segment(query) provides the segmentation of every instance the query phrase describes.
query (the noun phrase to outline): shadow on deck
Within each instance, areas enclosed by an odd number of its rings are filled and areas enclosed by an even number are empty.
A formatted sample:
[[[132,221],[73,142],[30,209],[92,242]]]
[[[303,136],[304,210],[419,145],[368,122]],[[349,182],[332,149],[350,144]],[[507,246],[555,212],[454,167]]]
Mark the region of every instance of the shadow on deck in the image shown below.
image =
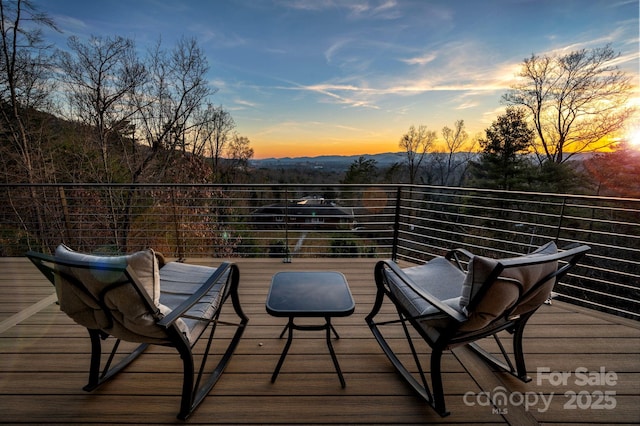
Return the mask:
[[[364,320],[374,300],[373,265],[377,259],[294,259],[290,265],[275,259],[236,259],[241,271],[240,288],[241,305],[250,319],[245,335],[221,380],[187,423],[192,424],[414,424],[418,423],[499,424],[575,423],[630,424],[640,423],[640,323],[557,302],[544,307],[532,318],[525,334],[526,361],[533,381],[526,384],[489,368],[463,347],[447,354],[443,363],[447,405],[453,414],[443,419],[419,400],[401,380],[373,338]],[[92,393],[81,391],[87,379],[90,347],[85,329],[76,325],[57,309],[54,289],[25,258],[0,258],[0,405],[0,422],[14,424],[173,424],[178,409],[181,379],[181,361],[171,349],[151,349],[112,382]],[[333,320],[342,338],[333,343],[348,386],[342,390],[321,333],[297,333],[276,384],[269,381],[286,339],[277,339],[287,319],[269,317],[264,306],[271,275],[280,270],[338,270],[345,274],[357,304],[353,316]],[[507,403],[498,407],[487,405],[487,397],[505,391]],[[219,260],[193,259],[193,263],[218,264]],[[538,368],[546,368],[551,374],[543,377]]]

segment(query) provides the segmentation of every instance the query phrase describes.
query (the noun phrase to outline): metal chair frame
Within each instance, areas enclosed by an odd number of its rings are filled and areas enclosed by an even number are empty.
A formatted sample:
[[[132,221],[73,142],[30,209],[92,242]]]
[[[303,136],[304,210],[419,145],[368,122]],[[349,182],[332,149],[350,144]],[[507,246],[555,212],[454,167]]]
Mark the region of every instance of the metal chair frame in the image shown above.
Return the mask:
[[[559,261],[563,262],[555,271],[539,280],[527,292],[522,293],[514,305],[481,329],[470,332],[463,332],[459,330],[468,318],[462,313],[457,311],[415,284],[394,261],[386,260],[379,261],[375,266],[374,275],[377,288],[376,298],[371,311],[366,317],[366,321],[379,345],[403,379],[430,405],[443,417],[450,414],[446,407],[442,376],[441,361],[444,351],[465,344],[482,358],[485,362],[526,382],[532,380],[527,374],[522,343],[526,324],[539,307],[520,315],[511,315],[525,298],[549,280],[554,279],[554,284],[569,272],[590,249],[588,245],[569,247],[555,254],[524,258],[515,258],[500,260],[481,287],[479,292],[470,302],[469,308],[472,309],[480,302],[490,286],[505,269]],[[413,316],[391,291],[388,275],[393,275],[409,287],[419,296],[436,309],[437,313],[420,316]],[[407,368],[395,353],[385,338],[380,328],[384,326],[401,324],[418,371],[417,375],[419,380]],[[414,343],[408,325],[412,326],[431,349],[430,362],[431,387],[429,384]],[[447,318],[447,326],[443,328],[437,339],[433,340],[418,322],[436,317]],[[392,302],[398,314],[398,319],[377,322],[375,318],[382,308],[385,298]],[[454,263],[463,270],[467,260],[473,255],[466,250],[456,249],[447,253],[445,258]],[[476,342],[485,337],[494,337],[503,360],[488,352]],[[497,334],[505,330],[511,334],[514,353],[511,360]]]
[[[57,265],[74,268],[97,269],[107,271],[122,272],[127,280],[115,283],[106,288],[99,297],[94,297],[79,279],[65,273],[64,278],[100,306],[110,320],[114,320],[104,301],[105,295],[111,290],[122,285],[132,285],[156,320],[156,324],[166,330],[169,343],[165,346],[173,347],[178,351],[183,364],[183,379],[180,408],[177,418],[185,421],[204,399],[214,386],[223,372],[236,348],[245,329],[248,319],[242,310],[238,296],[239,270],[235,263],[223,262],[192,295],[167,315],[162,316],[130,266],[120,267],[88,262],[61,260],[53,256],[30,251],[26,255],[55,287],[56,275],[63,275]],[[106,361],[102,367],[102,342],[112,336],[106,331],[101,329],[87,329],[90,337],[91,345],[91,357],[88,383],[82,389],[89,392],[96,389],[115,376],[146,350],[152,343],[142,343],[112,367],[120,346],[121,339],[117,338]],[[222,279],[226,279],[221,289],[222,296],[218,307],[211,318],[191,318],[208,322],[192,345],[180,330],[176,322],[180,318],[218,283]],[[218,324],[234,326],[236,330],[230,342],[214,368],[205,374],[205,369],[213,339]],[[210,329],[204,354],[200,363],[197,373],[192,350],[208,328]],[[238,323],[221,322],[220,317],[222,308],[229,299],[238,318]],[[162,278],[162,268],[159,274]]]

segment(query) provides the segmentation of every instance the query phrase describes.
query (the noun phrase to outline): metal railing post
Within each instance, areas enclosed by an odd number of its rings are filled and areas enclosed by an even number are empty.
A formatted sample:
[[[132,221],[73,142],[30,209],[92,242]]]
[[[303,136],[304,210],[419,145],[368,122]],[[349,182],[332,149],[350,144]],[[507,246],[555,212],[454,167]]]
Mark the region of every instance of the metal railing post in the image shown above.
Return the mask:
[[[564,212],[566,204],[566,198],[565,196],[562,200],[561,210],[559,216],[556,232],[555,242],[558,243],[560,237],[560,233],[562,228],[562,224],[564,216]]]
[[[288,212],[288,186],[285,186],[285,201],[284,199],[285,207],[285,219],[284,217],[285,225],[285,245],[284,249],[285,251],[283,261],[283,263],[291,263],[291,258],[289,249],[288,232],[288,223],[289,219]]]
[[[63,186],[58,186],[58,193],[62,210],[64,225],[64,235],[66,239],[67,244],[72,244],[71,237],[71,229],[69,209],[65,190]]]
[[[392,260],[397,261],[398,250],[399,228],[400,215],[401,197],[401,192],[402,190],[400,186],[398,186],[396,194],[396,201],[394,222],[393,229],[392,254]]]
[[[179,260],[184,260],[186,256],[184,244],[180,227],[182,220],[178,218],[178,212],[176,196],[176,187],[170,187],[170,197],[171,201],[173,218],[174,226],[174,230],[176,242],[176,255]]]

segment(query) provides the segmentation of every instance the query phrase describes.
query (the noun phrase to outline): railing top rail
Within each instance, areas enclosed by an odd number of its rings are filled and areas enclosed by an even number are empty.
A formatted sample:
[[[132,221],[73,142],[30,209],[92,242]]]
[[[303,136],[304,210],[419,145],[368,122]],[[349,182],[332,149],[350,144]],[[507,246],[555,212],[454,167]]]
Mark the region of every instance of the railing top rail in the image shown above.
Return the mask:
[[[66,182],[62,183],[0,183],[0,188],[19,187],[103,187],[126,188],[134,187],[147,188],[157,187],[162,188],[168,187],[185,188],[265,188],[316,188],[320,189],[329,187],[350,188],[367,187],[394,190],[399,188],[404,189],[429,190],[434,191],[491,194],[499,194],[530,197],[543,197],[569,200],[574,199],[601,201],[624,202],[640,203],[640,198],[633,198],[575,194],[553,193],[499,190],[479,188],[407,184],[347,184],[337,183],[333,184],[301,183],[279,183],[275,184],[267,183],[90,183],[79,183]]]

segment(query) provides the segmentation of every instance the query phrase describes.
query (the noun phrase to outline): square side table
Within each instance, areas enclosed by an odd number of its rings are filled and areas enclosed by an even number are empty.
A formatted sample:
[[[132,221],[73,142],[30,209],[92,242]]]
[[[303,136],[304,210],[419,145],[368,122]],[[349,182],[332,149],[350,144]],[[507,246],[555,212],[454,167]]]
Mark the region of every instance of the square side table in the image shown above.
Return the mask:
[[[342,273],[330,271],[287,271],[274,274],[266,301],[266,309],[269,314],[275,317],[288,317],[288,322],[280,335],[281,339],[288,330],[288,338],[277,365],[273,373],[271,381],[275,382],[292,342],[293,336],[293,330],[325,330],[327,345],[330,353],[342,387],[346,386],[336,355],[331,342],[331,332],[339,340],[339,335],[331,323],[331,318],[349,316],[355,311],[355,304],[345,277]],[[295,317],[311,317],[324,318],[325,322],[321,325],[299,325],[294,323]]]

